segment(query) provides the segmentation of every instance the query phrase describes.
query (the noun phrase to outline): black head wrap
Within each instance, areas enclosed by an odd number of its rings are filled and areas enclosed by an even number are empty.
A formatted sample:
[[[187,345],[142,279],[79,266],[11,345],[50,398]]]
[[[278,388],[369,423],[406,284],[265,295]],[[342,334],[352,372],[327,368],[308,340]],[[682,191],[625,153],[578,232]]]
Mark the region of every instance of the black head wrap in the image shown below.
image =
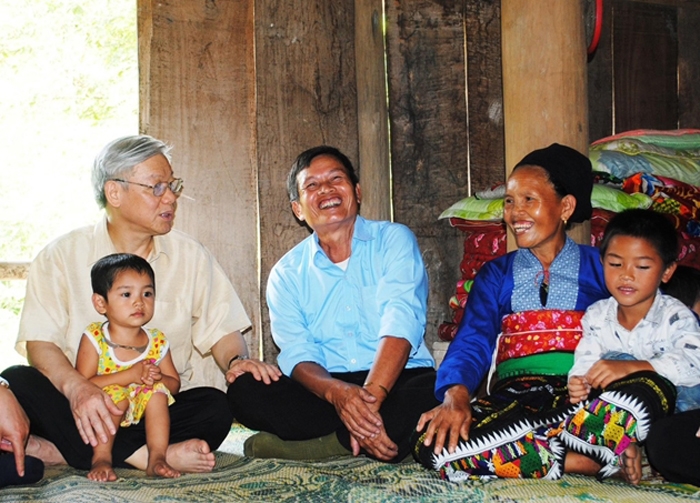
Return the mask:
[[[514,168],[526,165],[539,166],[548,172],[550,179],[559,192],[563,191],[565,195],[571,194],[576,200],[575,210],[569,219],[570,222],[580,223],[591,218],[592,211],[591,200],[593,181],[592,166],[588,158],[573,148],[555,143],[547,147],[533,151],[524,157]]]

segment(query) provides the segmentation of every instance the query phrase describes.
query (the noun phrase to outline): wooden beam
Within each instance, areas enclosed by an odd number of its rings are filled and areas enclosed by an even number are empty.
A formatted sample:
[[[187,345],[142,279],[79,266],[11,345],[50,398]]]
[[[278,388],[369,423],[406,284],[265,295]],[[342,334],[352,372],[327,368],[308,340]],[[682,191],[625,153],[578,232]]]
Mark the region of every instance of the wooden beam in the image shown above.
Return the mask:
[[[392,220],[390,159],[385,60],[384,53],[384,16],[382,0],[355,0],[355,56],[357,87],[358,128],[360,177],[363,197],[362,204],[362,214],[368,218],[379,220]]]
[[[15,280],[26,280],[29,272],[30,262],[0,262],[0,281]]]
[[[534,149],[545,147],[555,142],[570,146],[587,155],[588,139],[586,52],[582,4],[577,1],[545,0],[501,0],[505,143],[506,168],[509,173],[517,162]],[[579,243],[590,243],[590,222],[577,226],[568,233]],[[509,236],[509,250],[516,247],[513,237]]]

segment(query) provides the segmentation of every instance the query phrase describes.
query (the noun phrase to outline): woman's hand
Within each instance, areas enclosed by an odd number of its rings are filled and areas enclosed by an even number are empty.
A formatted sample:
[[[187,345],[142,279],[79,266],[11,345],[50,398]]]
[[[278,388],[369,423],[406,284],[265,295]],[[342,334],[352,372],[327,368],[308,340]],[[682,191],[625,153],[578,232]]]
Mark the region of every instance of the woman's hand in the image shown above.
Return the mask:
[[[578,403],[587,398],[591,388],[584,376],[572,376],[569,380],[567,385],[569,394],[570,402],[574,404]]]
[[[265,384],[269,384],[273,381],[278,381],[281,375],[281,371],[278,367],[258,360],[246,359],[239,359],[232,362],[225,375],[227,383],[233,383],[237,378],[246,373],[251,373],[258,382],[262,380]]]
[[[417,425],[416,430],[420,432],[429,422],[424,441],[426,447],[434,443],[433,453],[438,454],[444,449],[446,439],[448,441],[447,448],[450,453],[454,452],[460,439],[467,441],[472,418],[470,402],[470,395],[468,389],[462,385],[455,385],[447,390],[442,404],[422,414]]]

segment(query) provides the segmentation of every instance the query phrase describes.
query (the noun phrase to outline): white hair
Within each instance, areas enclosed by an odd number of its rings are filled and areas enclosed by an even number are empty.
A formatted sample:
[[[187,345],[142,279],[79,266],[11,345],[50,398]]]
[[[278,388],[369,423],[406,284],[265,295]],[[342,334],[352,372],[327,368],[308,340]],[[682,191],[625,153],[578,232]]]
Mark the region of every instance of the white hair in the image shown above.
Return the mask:
[[[131,172],[135,166],[158,154],[162,155],[171,163],[170,151],[172,147],[148,135],[132,135],[119,138],[106,145],[94,160],[92,172],[92,182],[95,199],[101,208],[106,207],[106,199],[104,191],[104,187],[107,181],[117,178],[126,178]]]

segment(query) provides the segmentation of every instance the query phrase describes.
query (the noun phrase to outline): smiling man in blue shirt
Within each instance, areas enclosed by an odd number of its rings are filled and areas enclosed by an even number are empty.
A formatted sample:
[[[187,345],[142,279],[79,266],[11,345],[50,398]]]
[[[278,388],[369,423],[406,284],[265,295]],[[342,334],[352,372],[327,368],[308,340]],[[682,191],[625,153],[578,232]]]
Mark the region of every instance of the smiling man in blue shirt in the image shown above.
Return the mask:
[[[287,181],[293,214],[315,232],[291,250],[273,267],[268,282],[267,297],[273,338],[280,349],[278,363],[285,376],[268,386],[247,375],[230,385],[228,395],[236,418],[247,427],[262,431],[245,442],[246,456],[302,459],[320,459],[326,456],[361,452],[382,461],[398,462],[410,453],[409,438],[421,413],[438,404],[434,396],[434,361],[424,341],[428,280],[416,239],[408,228],[400,224],[367,220],[358,215],[362,192],[355,171],[348,158],[334,147],[321,146],[305,151],[296,159]]]

